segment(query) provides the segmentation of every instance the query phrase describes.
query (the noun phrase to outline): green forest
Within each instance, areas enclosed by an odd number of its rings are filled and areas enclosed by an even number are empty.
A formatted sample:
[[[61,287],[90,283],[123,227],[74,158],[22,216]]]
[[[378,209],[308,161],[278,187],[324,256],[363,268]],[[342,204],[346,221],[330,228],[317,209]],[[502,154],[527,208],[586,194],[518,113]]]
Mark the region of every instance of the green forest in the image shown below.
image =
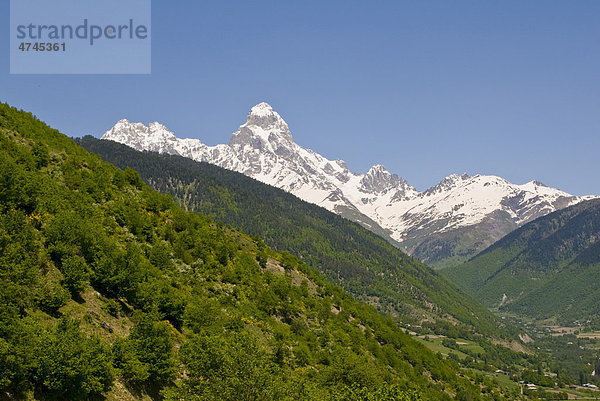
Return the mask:
[[[560,324],[573,325],[575,321],[585,322],[590,327],[600,327],[600,290],[596,284],[600,273],[600,201],[593,198],[535,220],[509,234],[465,264],[441,271],[486,305],[519,315],[539,319],[556,319]]]

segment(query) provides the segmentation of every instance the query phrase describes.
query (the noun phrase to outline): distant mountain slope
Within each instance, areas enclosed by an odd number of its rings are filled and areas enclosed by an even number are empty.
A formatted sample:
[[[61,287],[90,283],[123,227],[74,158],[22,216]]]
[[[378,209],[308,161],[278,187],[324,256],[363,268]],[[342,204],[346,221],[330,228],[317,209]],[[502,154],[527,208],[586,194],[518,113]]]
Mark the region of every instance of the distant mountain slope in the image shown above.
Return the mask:
[[[304,200],[324,207],[361,224],[395,244],[399,243],[410,254],[431,265],[442,267],[464,261],[517,227],[533,219],[578,202],[582,199],[533,181],[523,185],[514,185],[499,177],[491,176],[451,175],[427,191],[419,192],[402,178],[389,172],[381,165],[374,166],[365,174],[352,173],[343,160],[329,160],[314,151],[303,148],[294,142],[287,123],[265,102],[252,107],[245,123],[232,135],[228,145],[207,146],[197,139],[180,139],[158,122],[145,125],[122,120],[104,134],[102,138],[122,143],[137,149],[184,156],[199,161],[205,161],[241,173],[290,192]]]
[[[465,264],[441,271],[467,291],[490,307],[495,307],[538,318],[558,317],[562,322],[571,323],[575,320],[585,320],[596,317],[600,312],[600,287],[598,281],[600,274],[600,199],[586,201],[537,219],[512,232]]]
[[[206,163],[195,162],[187,158],[136,151],[128,147],[111,141],[101,140],[89,136],[77,140],[80,145],[122,168],[129,167],[136,169],[145,181],[160,191],[173,194],[187,208],[198,211],[252,234],[259,234],[271,246],[280,250],[288,250],[300,256],[310,265],[320,270],[360,299],[396,316],[405,323],[420,323],[440,320],[463,323],[463,328],[469,331],[474,327],[479,333],[498,334],[498,321],[490,312],[461,292],[451,283],[417,260],[410,257],[367,230],[320,207],[307,203],[284,191],[262,183],[235,172]]]

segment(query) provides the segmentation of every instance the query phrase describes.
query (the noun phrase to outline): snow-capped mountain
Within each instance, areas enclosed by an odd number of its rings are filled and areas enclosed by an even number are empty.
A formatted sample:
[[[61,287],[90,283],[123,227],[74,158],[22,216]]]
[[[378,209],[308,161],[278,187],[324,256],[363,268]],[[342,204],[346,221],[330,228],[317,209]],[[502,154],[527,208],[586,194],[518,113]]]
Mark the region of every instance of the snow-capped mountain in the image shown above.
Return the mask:
[[[500,177],[477,175],[451,175],[424,192],[420,192],[398,175],[390,173],[381,165],[374,166],[364,174],[352,173],[343,160],[329,160],[314,151],[303,148],[294,142],[287,123],[266,103],[260,103],[252,108],[244,124],[232,135],[228,145],[207,146],[197,139],[179,139],[164,126],[156,122],[147,125],[121,120],[101,137],[105,140],[112,140],[137,149],[179,155],[199,161],[204,161],[239,172],[292,193],[304,200],[319,205],[360,223],[367,228],[401,245],[410,253],[426,262],[439,265],[454,263],[469,257],[522,224],[536,218],[591,197],[576,197],[534,181],[521,185],[514,185]]]

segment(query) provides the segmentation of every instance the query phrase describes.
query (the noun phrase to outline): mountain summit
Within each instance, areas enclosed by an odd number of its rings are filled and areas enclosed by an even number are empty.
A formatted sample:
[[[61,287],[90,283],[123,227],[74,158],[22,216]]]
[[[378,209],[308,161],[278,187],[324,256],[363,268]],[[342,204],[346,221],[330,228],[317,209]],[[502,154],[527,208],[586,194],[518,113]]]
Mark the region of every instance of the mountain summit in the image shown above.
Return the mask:
[[[410,187],[406,181],[395,174],[390,173],[383,165],[375,165],[369,169],[367,173],[363,176],[360,182],[361,183],[360,190],[366,193],[382,193],[390,190],[397,189],[402,186],[404,187],[408,186],[413,189],[413,187]]]
[[[229,144],[239,152],[244,153],[244,147],[249,146],[249,148],[259,150],[266,150],[277,153],[278,152],[288,154],[293,143],[292,135],[287,124],[279,114],[273,110],[269,104],[262,102],[252,108],[247,117],[246,123],[241,126],[231,137]]]
[[[295,143],[287,123],[268,103],[262,102],[251,108],[245,123],[232,135],[228,145],[207,146],[197,139],[179,139],[165,127],[157,123],[146,125],[122,120],[104,134],[101,139],[115,141],[137,149],[184,156],[199,161],[204,161],[245,174],[260,181],[286,190],[306,201],[322,206],[360,224],[398,244],[414,256],[426,262],[440,266],[458,263],[471,257],[512,230],[538,217],[579,202],[590,197],[577,197],[534,181],[521,185],[515,185],[500,177],[477,175],[473,176],[452,174],[424,192],[419,192],[404,179],[388,171],[381,165],[375,165],[365,174],[352,173],[342,160],[329,160],[314,151],[304,148]]]
[[[251,108],[251,110],[248,115],[247,120],[245,125],[251,125],[263,128],[264,129],[275,128],[289,131],[287,124],[279,114],[275,111],[272,108],[268,103],[262,102]]]

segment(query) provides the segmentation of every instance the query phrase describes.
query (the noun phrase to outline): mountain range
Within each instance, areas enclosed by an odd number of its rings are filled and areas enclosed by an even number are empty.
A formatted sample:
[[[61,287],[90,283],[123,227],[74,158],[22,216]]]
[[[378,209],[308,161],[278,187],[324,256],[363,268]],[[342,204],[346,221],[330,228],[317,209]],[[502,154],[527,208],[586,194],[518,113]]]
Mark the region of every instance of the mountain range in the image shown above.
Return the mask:
[[[330,160],[295,143],[287,123],[269,104],[264,102],[252,107],[246,120],[230,138],[229,144],[209,146],[196,139],[179,139],[165,126],[157,122],[146,125],[122,120],[102,135],[102,139],[115,141],[136,149],[183,156],[198,161],[203,161],[236,171],[289,192],[308,202],[316,204],[362,225],[421,260],[435,267],[444,267],[465,261],[516,228],[536,218],[579,202],[588,197],[577,197],[534,181],[521,185],[515,185],[500,177],[480,175],[450,175],[434,186],[421,192],[399,176],[388,171],[381,165],[375,165],[363,174],[351,172],[343,160]]]
[[[576,373],[582,383],[597,364],[584,346],[572,365],[544,355],[545,344],[536,336],[536,349],[509,340],[516,332],[434,271],[357,224],[273,186],[266,185],[237,172],[181,156],[138,151],[115,142],[88,137],[72,140],[28,114],[0,103],[0,288],[0,392],[8,399],[281,399],[406,399],[410,400],[443,399],[472,400],[521,399],[538,393],[519,394],[518,380],[557,389],[574,382]],[[598,200],[589,200],[542,217],[507,236],[507,251],[491,257],[523,258],[522,270],[558,271],[548,291],[541,287],[526,296],[563,293],[565,278],[578,274],[577,290],[567,311],[577,302],[593,313],[598,260]],[[257,224],[266,241],[280,241],[296,254],[269,247],[256,232]],[[121,170],[76,145],[103,151]],[[392,321],[365,303],[396,313]],[[421,324],[397,325],[410,316]],[[165,192],[155,192],[141,180]],[[236,226],[224,225],[223,215]],[[253,227],[246,235],[239,226]],[[339,282],[349,293],[329,282]],[[519,335],[523,343],[532,339]]]

